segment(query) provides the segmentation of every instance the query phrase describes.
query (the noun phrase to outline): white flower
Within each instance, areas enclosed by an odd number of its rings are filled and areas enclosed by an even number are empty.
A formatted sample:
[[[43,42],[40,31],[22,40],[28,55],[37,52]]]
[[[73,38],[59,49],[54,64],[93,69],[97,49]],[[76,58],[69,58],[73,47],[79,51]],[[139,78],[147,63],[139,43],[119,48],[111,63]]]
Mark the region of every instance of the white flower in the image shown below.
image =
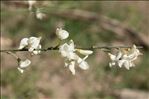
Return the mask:
[[[120,51],[115,55],[114,55],[110,53],[107,54],[109,55],[111,60],[113,61],[109,63],[110,68],[111,67],[115,65],[116,65],[116,64],[122,57],[122,52]]]
[[[88,56],[84,58],[83,59],[79,57],[78,56],[77,62],[80,68],[84,70],[87,70],[89,67],[88,63],[84,60],[88,57]]]
[[[46,14],[42,13],[39,9],[37,9],[36,14],[36,18],[41,20],[46,17]]]
[[[73,73],[71,74],[75,75],[75,61],[71,61],[69,64],[69,70]]]
[[[110,67],[117,64],[119,67],[125,66],[124,67],[129,70],[130,67],[134,67],[135,66],[133,62],[133,61],[137,59],[139,55],[142,55],[142,53],[140,53],[140,52],[134,44],[133,47],[126,53],[122,53],[124,52],[120,51],[115,55],[114,55],[110,53],[109,52],[110,59],[113,61],[109,63]]]
[[[76,49],[76,51],[77,51],[82,54],[85,55],[89,55],[93,53],[93,51],[89,50]]]
[[[58,37],[58,38],[62,40],[68,38],[69,37],[69,33],[65,30],[64,30],[61,28],[57,28],[56,30],[56,34]]]
[[[76,54],[74,53],[75,49],[74,48],[74,44],[73,40],[70,40],[69,44],[65,43],[59,47],[59,51],[63,57],[65,57],[69,59],[70,60],[75,59],[76,58]]]
[[[88,50],[81,50],[81,52],[85,55],[86,55],[83,59],[78,56],[75,52],[76,51],[74,47],[74,43],[73,40],[69,40],[71,41],[67,44],[68,43],[65,43],[59,47],[59,51],[61,54],[65,59],[65,67],[69,67],[69,70],[73,73],[71,74],[75,75],[75,64],[77,63],[80,68],[84,70],[88,69],[89,67],[88,63],[84,60],[87,59],[89,54],[94,53],[92,51]]]
[[[20,43],[20,45],[18,49],[22,49],[28,45],[28,38],[23,38]]]
[[[23,69],[27,67],[31,64],[31,61],[28,59],[27,59],[23,61],[19,59],[18,61],[18,65],[19,65],[18,69],[22,74],[24,70]]]
[[[40,50],[38,50],[38,49],[41,49],[40,40],[41,40],[41,37],[38,37],[38,38],[37,37],[23,38],[20,43],[20,45],[18,49],[23,49],[23,48],[28,47],[28,51],[33,53],[33,54],[39,54],[40,53]],[[37,50],[36,50],[37,49]]]
[[[129,68],[135,66],[134,63],[131,60],[129,60],[127,58],[125,59],[124,57],[123,59],[118,61],[118,65],[119,65],[119,67],[121,67],[124,66],[127,69],[129,70]],[[125,56],[124,56],[125,57]]]
[[[30,52],[31,52],[35,49],[37,49],[40,43],[41,37],[36,38],[38,37],[30,37],[28,41],[29,51]]]
[[[20,68],[24,68],[28,67],[31,63],[32,62],[28,59],[27,59],[23,61],[21,61],[23,60],[19,61],[19,66]]]
[[[42,52],[38,49],[41,49],[41,45],[38,45],[37,49],[33,51],[34,52],[32,53],[36,55],[41,53]]]
[[[29,8],[30,12],[31,11],[33,6],[36,4],[36,0],[28,0]]]
[[[128,53],[127,58],[132,61],[136,60],[140,54],[141,55],[143,54],[141,53],[140,52],[136,47],[136,45],[133,45],[133,46]]]

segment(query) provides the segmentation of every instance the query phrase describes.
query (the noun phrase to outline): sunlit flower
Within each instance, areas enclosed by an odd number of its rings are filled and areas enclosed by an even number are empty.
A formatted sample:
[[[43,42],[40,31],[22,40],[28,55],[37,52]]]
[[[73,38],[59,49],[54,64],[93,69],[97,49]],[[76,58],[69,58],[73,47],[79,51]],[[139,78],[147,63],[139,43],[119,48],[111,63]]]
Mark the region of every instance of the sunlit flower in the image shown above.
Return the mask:
[[[87,62],[84,60],[88,58],[88,55],[92,53],[92,51],[88,50],[82,50],[80,51],[84,54],[82,55],[87,55],[83,58],[81,58],[74,52],[76,51],[74,47],[74,43],[73,40],[69,40],[71,41],[67,44],[68,43],[65,43],[59,47],[59,51],[61,54],[65,59],[65,67],[69,67],[69,70],[73,73],[71,74],[75,75],[75,65],[78,65],[81,69],[85,70],[89,68],[89,66]]]
[[[77,58],[76,57],[75,52],[74,54],[75,49],[74,48],[74,44],[73,40],[70,40],[69,44],[65,43],[59,47],[59,51],[63,57],[65,57],[69,59],[70,60]]]
[[[123,54],[120,50],[116,55],[114,55],[110,53],[107,54],[109,55],[112,62],[109,63],[110,68],[111,67],[115,65],[116,65],[116,64],[120,59],[121,61],[122,55]]]
[[[22,49],[26,47],[27,45],[28,47],[28,40],[30,39],[26,38],[23,38],[20,43],[20,45],[18,49]]]
[[[28,67],[31,63],[32,62],[28,59],[24,60],[24,61],[19,59],[18,61],[18,65],[19,65],[18,69],[22,74],[24,70],[24,68]]]
[[[30,52],[34,51],[33,50],[38,48],[40,44],[41,37],[36,38],[38,37],[30,37],[28,41],[29,51]]]
[[[41,20],[46,17],[46,14],[42,13],[39,9],[37,9],[36,14],[36,18]]]
[[[87,70],[89,67],[88,63],[84,60],[89,56],[86,56],[86,57],[82,59],[83,58],[78,57],[77,60],[77,62],[80,68],[84,70]]]
[[[58,37],[58,38],[62,40],[68,38],[69,37],[69,33],[65,30],[64,30],[61,28],[57,28],[56,30],[56,34]]]
[[[28,51],[33,53],[33,54],[39,54],[40,52],[39,49],[41,49],[40,40],[41,40],[41,37],[38,37],[38,38],[37,37],[23,38],[20,43],[19,49],[23,49],[23,48],[28,47]],[[38,49],[36,50],[36,49]],[[37,51],[38,50],[38,51]]]
[[[33,55],[34,53],[36,55],[41,53],[41,49],[40,51],[41,47],[41,45],[38,45],[37,49],[33,51]]]
[[[137,59],[139,55],[142,55],[142,53],[140,53],[140,52],[134,44],[133,47],[126,53],[123,52],[119,50],[119,52],[115,55],[114,55],[110,53],[109,52],[110,59],[113,61],[109,63],[110,67],[114,65],[118,65],[120,67],[124,66],[125,68],[129,70],[130,67],[134,67],[136,65],[132,62],[135,62],[133,61]]]
[[[129,68],[135,66],[133,62],[127,58],[128,57],[124,55],[122,59],[118,61],[118,66],[120,67],[124,66],[125,68],[129,70]]]
[[[29,8],[30,12],[31,11],[33,7],[36,3],[38,1],[34,0],[28,0]]]
[[[141,53],[140,52],[137,48],[136,45],[133,45],[133,46],[127,54],[127,58],[132,61],[136,60],[140,54],[141,55],[143,54]]]
[[[68,67],[72,74],[75,75],[75,61],[68,61],[70,62],[65,62],[65,67]]]

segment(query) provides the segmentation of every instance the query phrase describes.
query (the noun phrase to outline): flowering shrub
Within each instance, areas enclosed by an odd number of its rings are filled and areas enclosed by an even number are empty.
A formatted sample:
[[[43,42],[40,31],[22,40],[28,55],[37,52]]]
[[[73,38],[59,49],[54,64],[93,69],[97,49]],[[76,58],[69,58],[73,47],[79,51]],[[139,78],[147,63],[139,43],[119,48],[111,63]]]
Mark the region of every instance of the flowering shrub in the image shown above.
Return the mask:
[[[20,42],[20,46],[19,44],[18,50],[14,50],[17,51],[23,51],[21,50],[28,51],[31,55],[35,55],[39,54],[43,51],[52,50],[54,49],[58,51],[64,59],[64,66],[69,68],[69,69],[74,76],[75,74],[75,66],[78,65],[81,69],[85,70],[89,69],[89,65],[86,61],[86,60],[89,56],[89,55],[93,54],[93,50],[96,49],[101,49],[104,47],[97,47],[93,46],[89,48],[77,48],[73,40],[68,41],[70,42],[65,42],[61,44],[61,42],[55,47],[53,48],[53,47],[45,49],[42,49],[42,45],[40,43],[42,37],[30,37],[28,38],[23,38]],[[133,47],[105,47],[105,49],[110,49],[114,48],[117,49],[116,53],[108,53],[109,56],[111,60],[112,61],[108,63],[110,67],[115,66],[119,66],[120,68],[123,66],[127,69],[129,70],[130,68],[135,66],[134,62],[138,57],[138,56],[142,55],[136,45],[131,46]],[[32,62],[28,59],[23,60],[16,55],[15,53],[11,52],[11,50],[7,51],[1,50],[1,52],[7,52],[7,53],[12,55],[16,58],[18,63],[18,68],[17,68],[22,74],[24,71],[24,69],[28,67],[31,63]],[[40,20],[42,20],[46,15],[47,14],[42,13],[38,7],[37,9],[36,2],[37,1],[33,1],[29,0],[28,2],[29,6],[29,11],[31,11],[31,12],[35,9],[36,18]],[[68,38],[70,34],[69,33],[69,32],[61,28],[57,28],[55,33],[60,41],[62,41]],[[77,53],[78,53],[85,57],[80,57]]]
[[[76,47],[73,40],[68,41],[70,42],[66,42],[57,46],[56,47],[59,52],[64,59],[64,67],[68,67],[70,71],[71,71],[74,76],[75,74],[75,65],[78,65],[81,69],[86,70],[89,68],[89,64],[85,61],[88,57],[89,55],[93,54],[93,51],[94,47],[90,48],[90,50],[88,49],[89,50],[78,48]],[[126,48],[119,48],[115,54],[108,53],[109,57],[110,57],[111,61],[109,64],[110,67],[114,66],[118,66],[120,67],[124,66],[125,68],[129,70],[131,66],[132,67],[135,67],[134,62],[138,57],[138,56],[143,54],[138,50],[136,45],[132,45],[134,46],[131,48],[127,48],[127,51]],[[30,37],[28,38],[23,38],[20,42],[20,43],[19,47],[17,51],[22,51],[20,50],[28,49],[25,51],[28,51],[32,55],[36,55],[40,53],[41,53],[42,50],[40,42],[41,38],[42,37]],[[24,69],[28,67],[31,63],[30,59],[22,60],[17,55],[11,52],[11,53],[8,54],[11,54],[16,57],[16,58],[18,62],[18,68],[17,68],[22,74],[24,70]],[[56,34],[57,36],[61,41],[68,38],[69,37],[69,33],[61,28],[57,28],[56,30]],[[79,53],[83,55],[84,57],[81,58],[77,53]],[[48,50],[52,50],[50,49],[45,49]]]

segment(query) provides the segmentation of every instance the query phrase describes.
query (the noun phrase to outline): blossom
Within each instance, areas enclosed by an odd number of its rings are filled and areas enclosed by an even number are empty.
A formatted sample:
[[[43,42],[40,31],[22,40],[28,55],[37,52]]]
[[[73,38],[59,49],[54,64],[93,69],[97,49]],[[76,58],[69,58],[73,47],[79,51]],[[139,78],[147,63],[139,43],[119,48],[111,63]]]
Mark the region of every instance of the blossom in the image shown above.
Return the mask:
[[[29,8],[30,12],[31,11],[33,7],[36,3],[38,1],[34,0],[28,0]]]
[[[73,73],[71,74],[75,75],[75,61],[67,61],[67,63],[65,59],[65,67],[69,67],[69,70]]]
[[[28,67],[31,63],[32,62],[28,59],[24,60],[24,61],[20,59],[18,59],[18,63],[19,67],[17,68],[22,74],[24,72],[24,68]]]
[[[90,67],[89,66],[87,62],[84,60],[87,59],[89,54],[92,54],[92,51],[88,50],[83,50],[79,49],[84,55],[84,52],[86,56],[83,58],[80,57],[75,53],[76,49],[75,49],[73,40],[70,40],[69,43],[65,43],[63,44],[59,47],[59,51],[61,54],[65,59],[65,67],[69,67],[69,70],[73,73],[71,74],[75,75],[75,65],[78,65],[81,69],[86,70]]]
[[[18,49],[22,49],[26,47],[28,47],[28,51],[33,53],[34,54],[39,54],[40,53],[39,49],[41,49],[41,45],[40,44],[41,37],[31,37],[29,38],[23,38],[21,41]],[[36,51],[37,48],[38,51]]]
[[[74,48],[74,44],[73,40],[70,40],[69,44],[65,43],[59,47],[59,51],[63,57],[65,57],[69,59],[70,60],[77,58],[76,57],[75,52],[74,54],[75,49]]]
[[[72,74],[75,75],[75,65],[78,65],[81,69],[86,70],[90,67],[89,66],[88,64],[84,59],[83,57],[83,59],[78,56],[75,54],[76,56],[77,57],[73,59],[75,60],[70,60],[66,58],[65,61],[65,67],[68,67]]]
[[[65,30],[64,30],[61,28],[57,28],[56,30],[56,34],[58,37],[58,38],[62,40],[68,38],[69,37],[69,33]]]
[[[28,40],[30,39],[27,38],[23,38],[20,43],[20,45],[18,49],[22,49],[28,45]]]
[[[28,41],[29,51],[30,52],[34,51],[33,50],[38,48],[40,43],[41,37],[36,38],[38,37],[30,37]]]
[[[46,14],[42,13],[38,8],[36,11],[36,18],[41,20],[46,17]]]
[[[109,66],[112,67],[113,65],[117,65],[116,64],[121,58],[123,54],[122,51],[118,51],[120,52],[116,53],[116,55],[114,55],[110,53],[107,54],[109,55],[111,60],[113,61],[109,63]]]
[[[34,54],[36,55],[41,53],[41,50],[38,49],[41,49],[41,45],[38,45],[37,50],[34,50],[33,53]]]
[[[85,60],[88,56],[84,57],[83,59],[79,57],[78,56],[77,62],[80,68],[84,70],[86,70],[90,67],[89,66],[88,64]]]
[[[132,61],[136,60],[140,54],[141,55],[143,54],[141,53],[140,52],[137,48],[136,45],[133,45],[133,46],[128,53],[127,58]]]
[[[117,64],[119,67],[125,66],[124,67],[129,70],[130,67],[134,67],[135,65],[133,62],[137,59],[139,55],[142,55],[142,53],[140,53],[140,52],[134,44],[133,47],[126,53],[123,52],[119,50],[119,52],[115,55],[114,55],[110,53],[108,53],[110,57],[111,61],[112,60],[109,64],[110,67]]]

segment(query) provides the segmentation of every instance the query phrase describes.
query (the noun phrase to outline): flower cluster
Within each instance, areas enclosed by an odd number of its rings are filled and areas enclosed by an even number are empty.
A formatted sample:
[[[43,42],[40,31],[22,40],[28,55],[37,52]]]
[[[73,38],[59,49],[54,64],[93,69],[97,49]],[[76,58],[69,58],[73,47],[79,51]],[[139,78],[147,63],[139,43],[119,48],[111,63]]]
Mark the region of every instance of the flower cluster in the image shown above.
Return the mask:
[[[127,69],[128,69],[129,71],[130,67],[134,67],[135,66],[134,62],[138,57],[138,56],[143,54],[141,53],[140,52],[137,48],[136,45],[132,45],[134,46],[126,52],[125,52],[122,50],[117,50],[119,51],[115,54],[117,55],[114,55],[110,53],[108,53],[110,57],[111,61],[112,60],[109,64],[110,68],[111,67],[115,65],[117,65],[121,68],[123,66]]]
[[[23,38],[20,43],[20,45],[18,49],[22,49],[26,47],[28,47],[28,51],[32,53],[32,54],[36,54],[35,55],[40,53],[40,50],[37,49],[41,49],[41,44],[40,43],[41,37],[31,37],[29,38]]]
[[[61,44],[59,47],[59,51],[61,54],[63,58],[64,56],[65,62],[65,67],[69,67],[69,70],[73,73],[71,74],[75,75],[75,64],[77,64],[81,69],[85,70],[89,68],[89,66],[87,62],[85,60],[89,55],[93,53],[93,51],[89,50],[77,49],[76,50],[75,45],[73,41],[74,40],[71,40],[67,43]],[[69,37],[69,33],[67,31],[60,28],[57,28],[56,33],[59,38],[59,39],[63,40]],[[75,53],[78,52],[83,55],[85,55],[85,57],[83,58],[80,57]]]
[[[32,54],[30,55],[35,55],[40,54],[41,50],[40,52],[41,46],[40,42],[41,38],[42,37],[31,37],[29,38],[23,38],[21,41],[18,49],[21,49],[28,48],[28,51]],[[18,67],[19,65],[18,69],[22,74],[24,70],[23,69],[27,67],[31,64],[31,61],[29,59],[23,60],[22,61],[19,57],[18,60]]]
[[[64,59],[65,65],[64,63],[64,67],[68,67],[72,74],[75,75],[75,66],[78,65],[81,69],[86,70],[89,68],[89,64],[86,61],[89,55],[93,54],[93,51],[91,50],[87,50],[76,48],[73,40],[69,40],[69,42],[64,42],[69,36],[69,32],[61,28],[57,28],[56,30],[56,34],[59,39],[65,43],[60,43],[58,47],[59,52]],[[116,54],[107,53],[110,57],[111,61],[109,64],[110,67],[117,65],[121,68],[123,66],[127,69],[129,70],[130,68],[135,66],[134,62],[138,57],[138,56],[143,54],[137,49],[136,45],[133,45],[133,47],[128,49],[126,51],[123,49],[122,48],[118,50]],[[23,38],[21,41],[18,49],[20,50],[27,49],[31,54],[32,55],[36,55],[41,53],[41,45],[40,43],[41,37],[30,37],[28,38]],[[20,58],[16,58],[18,59],[18,69],[22,74],[24,70],[24,69],[30,65],[31,63],[30,59],[22,60]],[[77,54],[79,54],[84,57],[81,57]]]

